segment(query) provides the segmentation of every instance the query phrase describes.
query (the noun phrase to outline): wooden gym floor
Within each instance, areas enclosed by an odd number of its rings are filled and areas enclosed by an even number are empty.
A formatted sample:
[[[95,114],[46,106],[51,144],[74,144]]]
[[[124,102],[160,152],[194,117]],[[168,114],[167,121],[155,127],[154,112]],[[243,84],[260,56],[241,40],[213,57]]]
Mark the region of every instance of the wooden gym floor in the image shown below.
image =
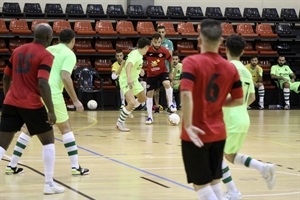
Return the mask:
[[[70,118],[79,149],[79,158],[81,166],[90,168],[90,175],[77,177],[71,177],[70,172],[70,163],[62,143],[61,136],[56,128],[56,153],[55,180],[66,188],[65,193],[56,195],[43,195],[43,167],[41,157],[41,145],[35,136],[32,140],[25,151],[21,160],[25,173],[18,175],[5,175],[4,171],[18,135],[16,135],[6,155],[0,163],[0,200],[54,199],[59,200],[66,199],[78,200],[89,199],[118,200],[160,200],[164,199],[173,200],[197,200],[196,195],[191,186],[187,184],[181,156],[180,139],[180,127],[168,125],[166,112],[154,115],[155,124],[145,126],[146,111],[134,111],[134,119],[127,119],[127,126],[132,129],[130,133],[121,133],[115,129],[115,123],[119,114],[119,111],[86,111],[81,113],[70,112]],[[262,161],[276,164],[277,183],[274,189],[270,191],[258,172],[241,166],[230,166],[236,184],[243,195],[243,199],[276,200],[300,200],[300,110],[250,110],[251,120],[251,127],[241,153],[247,154]]]

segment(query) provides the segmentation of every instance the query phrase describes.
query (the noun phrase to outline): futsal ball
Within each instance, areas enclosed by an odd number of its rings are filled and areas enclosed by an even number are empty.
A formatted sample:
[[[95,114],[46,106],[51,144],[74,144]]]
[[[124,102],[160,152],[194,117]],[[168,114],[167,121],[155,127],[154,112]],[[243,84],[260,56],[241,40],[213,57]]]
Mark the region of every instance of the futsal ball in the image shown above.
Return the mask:
[[[180,122],[180,118],[178,114],[174,113],[173,113],[168,116],[168,120],[171,125],[178,125]]]
[[[94,110],[96,109],[98,105],[96,101],[94,100],[90,100],[89,102],[88,100],[87,106],[89,109]]]

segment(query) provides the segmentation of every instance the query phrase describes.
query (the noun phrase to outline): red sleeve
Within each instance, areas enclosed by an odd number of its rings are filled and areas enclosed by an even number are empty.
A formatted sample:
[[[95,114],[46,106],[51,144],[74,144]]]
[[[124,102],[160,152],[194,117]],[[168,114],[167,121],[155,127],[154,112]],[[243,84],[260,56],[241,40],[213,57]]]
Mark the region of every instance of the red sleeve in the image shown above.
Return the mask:
[[[42,57],[41,61],[39,66],[38,73],[37,77],[39,78],[43,78],[47,80],[49,79],[49,77],[51,69],[53,63],[53,59],[54,59],[52,54],[47,51]]]
[[[166,48],[164,48],[164,49],[166,55],[166,59],[170,62],[172,62],[172,57],[168,49]]]
[[[10,77],[12,76],[12,65],[10,61],[9,62],[5,68],[4,70],[4,74]]]
[[[182,72],[180,85],[180,89],[181,91],[186,90],[192,91],[194,84],[195,78],[193,74],[195,74],[194,68],[194,64],[191,58],[188,57],[184,59],[182,63]]]
[[[243,98],[243,92],[241,83],[239,74],[236,68],[233,65],[233,74],[234,74],[233,78],[232,87],[230,93],[233,99],[236,99]]]

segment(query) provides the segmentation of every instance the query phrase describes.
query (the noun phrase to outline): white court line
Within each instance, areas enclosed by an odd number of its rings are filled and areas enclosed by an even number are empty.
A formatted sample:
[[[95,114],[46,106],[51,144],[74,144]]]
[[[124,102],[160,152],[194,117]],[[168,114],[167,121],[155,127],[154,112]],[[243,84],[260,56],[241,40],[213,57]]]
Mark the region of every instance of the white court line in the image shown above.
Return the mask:
[[[300,191],[298,191],[296,192],[280,193],[266,194],[250,195],[243,195],[243,198],[252,197],[265,197],[276,196],[280,196],[293,195],[300,194]]]

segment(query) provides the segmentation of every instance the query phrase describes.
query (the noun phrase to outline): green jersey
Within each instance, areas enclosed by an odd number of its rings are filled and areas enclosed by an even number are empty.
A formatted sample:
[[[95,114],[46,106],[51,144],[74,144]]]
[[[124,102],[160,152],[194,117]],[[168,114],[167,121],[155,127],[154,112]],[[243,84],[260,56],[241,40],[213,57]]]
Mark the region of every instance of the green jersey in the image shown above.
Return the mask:
[[[48,80],[51,89],[52,99],[54,104],[57,103],[61,103],[62,99],[61,99],[64,86],[63,82],[61,78],[61,71],[66,71],[70,73],[71,74],[76,64],[76,57],[73,51],[70,49],[64,44],[60,43],[61,44],[54,45],[47,48],[47,49],[54,57],[54,59],[52,67],[50,74],[49,81]]]
[[[128,63],[132,63],[133,66],[131,68],[131,74],[130,74],[132,81],[134,81],[138,79],[142,68],[143,62],[143,57],[138,50],[139,49],[134,49],[136,50],[133,50],[129,53],[125,63],[124,67],[123,67],[119,77],[119,81],[122,82],[126,82],[127,84],[126,68],[128,64]]]
[[[290,80],[290,74],[292,74],[293,73],[289,66],[287,65],[280,66],[278,65],[273,65],[271,68],[270,74],[276,75],[277,76],[281,76],[286,79],[289,80]]]
[[[175,72],[174,80],[180,80],[182,72],[182,63],[178,63],[175,68],[175,66],[173,66],[173,75]]]
[[[255,93],[255,90],[252,77],[250,73],[244,65],[239,61],[234,60],[230,62],[233,63],[237,69],[239,73],[242,84],[243,91],[244,101],[243,105],[238,106],[234,107],[223,107],[224,121],[225,121],[226,129],[227,133],[234,133],[247,132],[248,129],[250,124],[250,121],[247,109],[247,103],[249,98],[249,94],[251,93]]]

